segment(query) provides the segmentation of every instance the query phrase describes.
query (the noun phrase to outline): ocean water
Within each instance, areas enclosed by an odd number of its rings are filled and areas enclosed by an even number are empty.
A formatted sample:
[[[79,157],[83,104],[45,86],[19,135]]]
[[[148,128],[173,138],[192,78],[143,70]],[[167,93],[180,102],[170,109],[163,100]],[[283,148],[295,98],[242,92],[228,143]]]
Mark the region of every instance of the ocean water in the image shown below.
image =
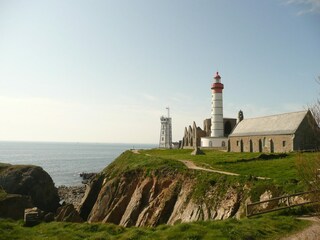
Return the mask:
[[[137,149],[147,149],[157,147],[156,145],[146,144],[113,144],[91,143],[59,143],[37,142],[0,142],[0,163],[21,164],[30,164],[40,166],[51,175],[56,187],[62,185],[71,186],[80,185],[82,180],[79,175],[81,172],[100,172],[118,156],[126,150],[134,148]]]

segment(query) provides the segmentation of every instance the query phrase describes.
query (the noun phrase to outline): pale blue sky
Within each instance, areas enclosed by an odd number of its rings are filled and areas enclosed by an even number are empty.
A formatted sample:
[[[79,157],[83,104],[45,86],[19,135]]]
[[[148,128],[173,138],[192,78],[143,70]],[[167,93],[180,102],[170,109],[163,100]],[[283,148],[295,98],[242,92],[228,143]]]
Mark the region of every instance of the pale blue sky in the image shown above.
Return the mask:
[[[182,138],[185,127],[195,121],[201,128],[203,119],[210,117],[210,107],[212,75],[218,70],[225,85],[224,96],[224,117],[236,117],[239,110],[243,110],[246,118],[302,110],[315,101],[320,91],[315,79],[320,73],[320,0],[270,0],[266,1],[248,0],[158,0],[116,0],[112,1],[56,0],[30,0],[26,1],[0,0],[0,140],[148,143],[158,143],[160,130],[160,116],[167,113],[165,107],[170,106],[173,120],[173,137],[175,141]]]

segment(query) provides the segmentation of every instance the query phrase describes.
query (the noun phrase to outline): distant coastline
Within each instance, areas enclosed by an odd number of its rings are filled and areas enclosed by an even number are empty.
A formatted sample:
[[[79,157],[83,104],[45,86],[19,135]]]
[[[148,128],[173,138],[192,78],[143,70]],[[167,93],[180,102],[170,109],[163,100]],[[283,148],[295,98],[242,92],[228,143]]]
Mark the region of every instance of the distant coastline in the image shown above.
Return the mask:
[[[50,174],[56,186],[64,185],[67,186],[72,186],[81,185],[82,178],[78,175],[83,172],[99,172],[105,168],[109,164],[124,151],[130,149],[134,148],[138,149],[141,148],[145,149],[157,147],[157,144],[115,143],[94,143],[72,142],[42,142],[20,141],[0,141],[0,162],[14,164],[29,164],[41,166],[46,171]]]

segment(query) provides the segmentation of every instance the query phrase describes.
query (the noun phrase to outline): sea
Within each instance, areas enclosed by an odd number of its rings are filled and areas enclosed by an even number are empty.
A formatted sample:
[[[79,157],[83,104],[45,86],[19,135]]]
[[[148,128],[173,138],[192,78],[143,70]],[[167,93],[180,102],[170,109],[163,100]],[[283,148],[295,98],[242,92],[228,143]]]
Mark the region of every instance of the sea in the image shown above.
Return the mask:
[[[28,164],[40,166],[51,176],[56,186],[74,186],[81,185],[82,179],[79,174],[83,172],[90,173],[92,172],[97,173],[101,171],[113,161],[118,156],[123,152],[130,149],[150,149],[158,146],[154,144],[125,144],[93,143],[68,143],[46,142],[0,142],[0,163],[19,164]]]

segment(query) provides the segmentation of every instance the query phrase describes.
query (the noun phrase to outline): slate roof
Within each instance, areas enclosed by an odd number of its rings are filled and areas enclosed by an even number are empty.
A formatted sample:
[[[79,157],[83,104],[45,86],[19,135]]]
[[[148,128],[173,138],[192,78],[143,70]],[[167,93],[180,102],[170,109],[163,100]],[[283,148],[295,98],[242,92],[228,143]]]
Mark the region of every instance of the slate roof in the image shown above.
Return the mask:
[[[233,132],[229,135],[230,137],[235,136],[246,136],[269,135],[291,134],[295,133],[297,129],[303,120],[306,116],[309,111],[301,111],[297,112],[287,113],[276,115],[247,119],[245,119],[238,123]]]

